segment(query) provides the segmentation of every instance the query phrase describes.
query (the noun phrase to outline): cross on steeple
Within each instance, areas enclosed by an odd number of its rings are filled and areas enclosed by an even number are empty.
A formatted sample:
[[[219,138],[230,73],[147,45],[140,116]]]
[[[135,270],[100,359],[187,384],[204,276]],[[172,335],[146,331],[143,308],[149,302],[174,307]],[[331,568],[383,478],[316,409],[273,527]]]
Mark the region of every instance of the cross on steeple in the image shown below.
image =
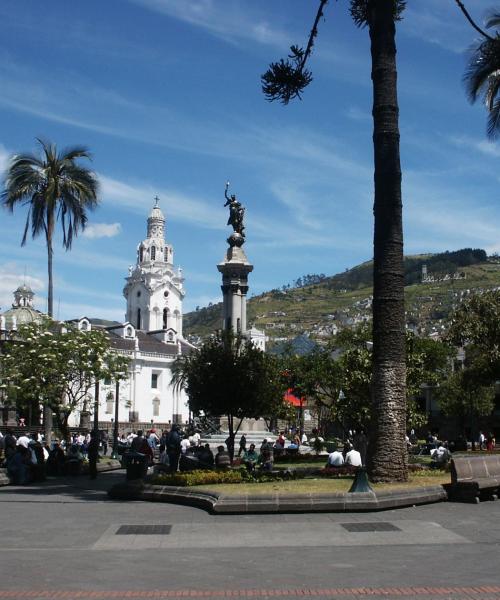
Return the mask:
[[[154,197],[155,203],[154,209],[155,208],[157,208],[159,203],[159,199],[160,200],[158,196],[157,195]]]

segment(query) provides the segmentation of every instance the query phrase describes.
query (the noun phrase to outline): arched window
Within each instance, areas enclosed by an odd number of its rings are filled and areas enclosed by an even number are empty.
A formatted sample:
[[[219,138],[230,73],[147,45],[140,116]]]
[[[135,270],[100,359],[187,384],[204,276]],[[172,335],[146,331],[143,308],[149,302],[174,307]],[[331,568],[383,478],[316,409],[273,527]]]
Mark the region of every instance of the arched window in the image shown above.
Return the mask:
[[[174,335],[171,331],[168,335],[168,340],[169,342],[173,342],[174,340]]]
[[[168,309],[166,308],[164,308],[163,313],[163,329],[167,329],[168,325]]]
[[[139,262],[141,262],[142,263],[144,259],[144,250],[143,246],[140,246],[139,253]]]
[[[88,323],[87,321],[83,321],[81,324],[81,330],[83,331],[87,331],[88,329]]]
[[[126,336],[128,337],[132,337],[132,328],[127,328],[126,331]]]
[[[137,310],[137,322],[136,327],[137,329],[141,329],[141,310],[139,307]]]
[[[152,246],[150,252],[150,257],[152,261],[154,261],[156,257],[156,250],[155,246]]]
[[[165,262],[168,262],[168,249],[169,248],[165,247],[164,252],[164,258]]]

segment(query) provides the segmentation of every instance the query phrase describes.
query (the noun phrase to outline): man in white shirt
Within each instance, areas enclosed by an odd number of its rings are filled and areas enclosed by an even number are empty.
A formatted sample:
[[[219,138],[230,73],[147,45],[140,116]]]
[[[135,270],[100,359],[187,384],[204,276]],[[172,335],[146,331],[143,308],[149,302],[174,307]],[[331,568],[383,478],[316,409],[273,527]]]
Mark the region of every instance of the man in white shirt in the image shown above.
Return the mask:
[[[344,463],[344,458],[341,451],[335,450],[329,454],[327,466],[330,467],[335,467],[342,466]]]
[[[358,451],[351,447],[351,448],[347,453],[345,459],[345,464],[349,464],[349,465],[357,467],[362,466],[361,454]]]

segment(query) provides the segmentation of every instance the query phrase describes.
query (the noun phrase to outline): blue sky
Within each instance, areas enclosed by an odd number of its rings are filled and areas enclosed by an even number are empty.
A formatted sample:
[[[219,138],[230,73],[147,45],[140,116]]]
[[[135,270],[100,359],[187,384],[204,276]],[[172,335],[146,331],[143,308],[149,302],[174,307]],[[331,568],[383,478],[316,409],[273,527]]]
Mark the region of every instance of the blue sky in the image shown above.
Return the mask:
[[[265,101],[260,89],[260,75],[293,44],[305,45],[318,2],[310,0],[90,0],[83,2],[20,0],[0,3],[0,170],[10,154],[35,150],[35,136],[50,140],[62,147],[84,143],[93,153],[92,165],[101,180],[101,206],[90,217],[87,232],[76,239],[71,252],[65,252],[58,242],[55,248],[55,310],[60,318],[95,316],[123,320],[125,305],[122,292],[128,265],[135,262],[135,247],[145,236],[146,220],[156,194],[167,219],[167,240],[174,245],[175,263],[183,268],[186,281],[185,311],[220,300],[220,275],[215,268],[226,250],[227,214],[223,207],[225,181],[246,207],[247,255],[256,267],[250,277],[250,292],[258,293],[289,282],[306,273],[334,274],[372,257],[373,187],[370,61],[368,31],[356,29],[348,16],[348,0],[330,1],[310,65],[315,79],[300,100],[286,107]],[[409,0],[404,21],[398,25],[397,40],[405,241],[405,253],[433,252],[470,246],[500,252],[499,145],[486,141],[486,115],[483,106],[468,105],[461,80],[469,47],[476,36],[452,0]],[[42,239],[19,246],[26,214],[22,208],[13,215],[0,211],[0,310],[6,310],[12,301],[12,292],[25,277],[37,294],[37,308],[46,309],[46,255]],[[495,0],[468,0],[471,12],[480,23]]]

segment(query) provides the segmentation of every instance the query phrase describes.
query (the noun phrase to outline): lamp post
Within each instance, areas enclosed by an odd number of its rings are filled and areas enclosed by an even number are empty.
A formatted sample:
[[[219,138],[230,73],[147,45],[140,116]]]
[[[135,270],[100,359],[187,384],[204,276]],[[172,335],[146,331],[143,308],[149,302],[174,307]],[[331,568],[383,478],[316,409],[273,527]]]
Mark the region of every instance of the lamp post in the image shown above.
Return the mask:
[[[99,380],[96,375],[95,388],[94,397],[95,401],[94,406],[94,418],[93,429],[97,439],[99,439],[99,386]]]
[[[120,384],[117,378],[115,386],[115,411],[113,431],[113,449],[112,453],[111,458],[118,459],[118,428],[119,406],[119,390]]]

